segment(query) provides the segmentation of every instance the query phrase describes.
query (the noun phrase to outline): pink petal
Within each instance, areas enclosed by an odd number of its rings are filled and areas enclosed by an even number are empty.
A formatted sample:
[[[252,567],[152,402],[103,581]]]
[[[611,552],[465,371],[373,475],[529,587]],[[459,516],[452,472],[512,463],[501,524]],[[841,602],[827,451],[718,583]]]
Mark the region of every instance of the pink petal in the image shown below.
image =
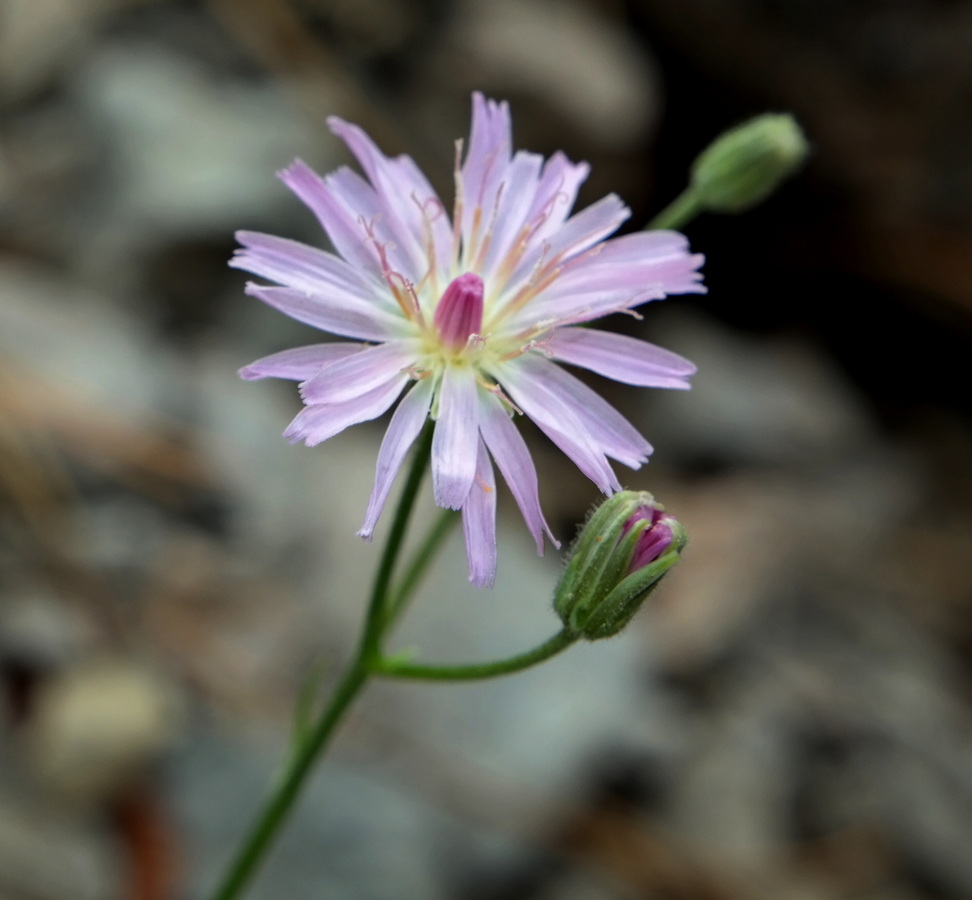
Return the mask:
[[[382,285],[337,256],[299,242],[255,232],[240,231],[235,235],[244,248],[237,250],[229,265],[292,288],[312,292],[328,292],[334,288],[365,300],[383,299],[387,294]]]
[[[300,390],[302,398],[307,405],[326,404],[338,404],[351,400],[391,380],[395,375],[408,369],[415,361],[417,348],[415,341],[392,341],[362,351],[332,364],[303,383]]]
[[[500,470],[518,505],[525,521],[537,545],[538,554],[543,555],[543,532],[547,533],[555,547],[559,546],[544,518],[539,502],[537,473],[526,444],[502,403],[496,396],[485,392],[482,399],[483,409],[480,421],[481,436]]]
[[[332,131],[343,139],[357,159],[376,190],[385,217],[389,222],[397,243],[407,252],[415,278],[420,278],[427,263],[426,252],[426,227],[431,228],[436,250],[441,252],[441,266],[443,270],[447,263],[452,241],[451,227],[441,202],[429,182],[411,159],[404,155],[394,159],[386,157],[362,129],[337,117],[330,117],[327,121]]]
[[[378,453],[375,482],[362,527],[358,532],[359,536],[370,540],[391,488],[404,459],[421,430],[427,418],[433,394],[433,384],[430,378],[417,383],[406,393],[391,419]]]
[[[408,379],[407,375],[402,374],[366,394],[341,404],[308,406],[298,414],[283,434],[292,444],[303,440],[309,446],[315,446],[338,434],[349,426],[376,418],[386,411],[397,398]]]
[[[525,281],[530,278],[537,266],[542,263],[545,267],[561,260],[566,260],[587,250],[612,233],[630,216],[630,211],[616,195],[610,194],[574,215],[531,252],[526,255],[514,274],[513,281]]]
[[[524,357],[507,362],[497,374],[504,388],[513,400],[537,425],[578,467],[590,479],[606,494],[620,489],[620,485],[598,442],[591,437],[589,428],[582,422],[572,404],[565,405],[556,393],[552,393],[542,381],[538,381],[524,364]]]
[[[685,389],[690,388],[689,377],[697,371],[695,365],[674,353],[633,337],[586,328],[569,327],[556,329],[543,342],[542,349],[561,361],[586,368],[598,374],[620,382],[637,386]]]
[[[288,288],[263,286],[251,283],[245,287],[246,293],[259,299],[298,321],[335,334],[368,341],[382,342],[408,332],[410,326],[404,318],[382,310],[360,298],[332,289],[325,295]]]
[[[432,446],[432,472],[434,496],[437,505],[444,508],[459,509],[468,495],[476,470],[476,447],[479,439],[476,373],[471,366],[448,366],[443,373],[439,389],[437,418]]]
[[[579,189],[588,176],[590,169],[587,163],[571,163],[562,152],[557,151],[545,163],[529,218],[542,217],[543,221],[537,229],[534,238],[535,243],[541,242],[557,231],[569,215],[573,207]]]
[[[491,588],[494,582],[497,558],[495,518],[496,514],[496,494],[494,474],[484,442],[479,440],[475,460],[475,479],[462,506],[462,517],[466,547],[470,582],[477,587]]]
[[[356,209],[348,207],[344,199],[340,200],[333,194],[332,175],[325,181],[300,160],[296,160],[291,166],[279,173],[280,179],[310,208],[327,234],[337,252],[354,267],[377,275],[381,273],[380,259],[373,244],[368,238],[363,222],[369,222],[378,211],[373,190],[370,196],[362,194],[360,207]]]
[[[651,446],[621,414],[594,391],[555,364],[531,352],[520,359],[521,370],[530,381],[531,390],[541,394],[552,408],[571,411],[586,431],[589,440],[609,456],[634,469],[640,468],[652,451]]]
[[[287,350],[259,359],[238,371],[242,379],[251,380],[272,377],[303,381],[315,375],[323,367],[346,357],[363,351],[367,345],[347,343],[327,343],[304,346]]]
[[[466,155],[460,174],[463,203],[460,225],[466,254],[471,254],[491,219],[504,174],[510,161],[512,140],[510,115],[508,104],[485,99],[480,93],[474,93],[472,123]]]
[[[614,312],[633,308],[645,302],[677,293],[704,292],[698,269],[703,260],[703,256],[690,254],[685,237],[671,232],[644,232],[606,241],[589,252],[574,257],[566,262],[556,280],[512,320],[517,327],[526,328],[543,322],[574,323],[589,321]]]
[[[325,178],[326,185],[338,205],[343,208],[348,219],[353,217],[358,227],[359,239],[369,246],[376,259],[380,273],[394,272],[414,283],[418,281],[425,272],[424,254],[416,250],[416,238],[405,226],[400,226],[386,199],[356,172],[348,167],[341,167]]]
[[[490,242],[482,272],[488,282],[516,244],[532,231],[530,224],[530,212],[533,207],[543,160],[540,155],[522,152],[517,153],[502,175],[502,186],[491,232]]]

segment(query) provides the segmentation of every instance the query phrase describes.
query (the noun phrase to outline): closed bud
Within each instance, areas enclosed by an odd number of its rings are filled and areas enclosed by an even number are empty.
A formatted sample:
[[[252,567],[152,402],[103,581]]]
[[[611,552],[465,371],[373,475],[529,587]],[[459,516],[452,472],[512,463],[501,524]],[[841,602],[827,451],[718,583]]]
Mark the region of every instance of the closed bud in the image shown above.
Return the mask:
[[[596,509],[581,530],[571,549],[567,565],[555,592],[554,607],[568,631],[588,640],[596,640],[613,636],[623,629],[663,576],[677,561],[687,539],[683,526],[646,492],[623,491],[612,496]]]
[[[792,116],[785,114],[766,114],[750,120],[722,134],[694,161],[691,173],[691,186],[698,203],[706,210],[719,213],[741,213],[762,202],[787,178],[803,164],[810,150],[803,132]]]

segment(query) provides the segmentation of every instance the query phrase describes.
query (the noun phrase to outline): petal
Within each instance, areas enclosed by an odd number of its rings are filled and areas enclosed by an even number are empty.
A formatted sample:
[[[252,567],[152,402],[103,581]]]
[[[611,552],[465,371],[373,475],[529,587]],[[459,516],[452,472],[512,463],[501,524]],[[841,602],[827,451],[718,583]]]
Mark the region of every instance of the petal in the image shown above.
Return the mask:
[[[362,527],[358,532],[359,536],[370,540],[395,478],[407,453],[419,434],[427,418],[433,394],[433,379],[426,379],[415,384],[403,398],[392,417],[378,453],[375,482]]]
[[[640,468],[652,451],[651,446],[625,417],[594,391],[555,364],[534,353],[529,353],[520,359],[522,369],[530,380],[531,389],[543,394],[547,402],[563,410],[570,410],[586,430],[590,441],[596,445],[607,455],[634,469]]]
[[[504,175],[510,162],[512,141],[510,116],[508,104],[485,99],[481,94],[474,92],[472,122],[466,157],[460,172],[459,182],[461,202],[460,223],[464,251],[467,261],[474,259],[494,211]]]
[[[566,259],[585,250],[612,233],[625,221],[630,217],[630,211],[616,194],[610,194],[572,216],[550,237],[550,257]]]
[[[397,398],[408,379],[408,375],[402,374],[383,385],[353,400],[338,404],[308,406],[298,414],[283,434],[292,444],[302,440],[309,446],[314,446],[327,440],[352,425],[376,418],[386,411]]]
[[[511,283],[515,286],[521,285],[536,277],[536,270],[541,266],[544,273],[552,271],[555,266],[587,250],[612,233],[630,216],[630,211],[616,195],[610,194],[574,215],[539,245],[526,255],[512,276]]]
[[[242,379],[251,380],[272,377],[303,381],[318,373],[321,368],[343,358],[363,351],[367,345],[352,343],[339,343],[338,342],[311,345],[290,349],[262,358],[239,370]]]
[[[482,267],[483,277],[489,281],[511,252],[519,249],[518,245],[532,233],[529,215],[534,204],[543,158],[537,154],[518,152],[502,175],[502,187],[489,231],[490,236],[485,261]]]
[[[690,388],[689,377],[697,371],[695,365],[674,353],[633,337],[586,328],[567,327],[554,330],[542,343],[542,349],[561,361],[588,369],[613,380],[637,386],[685,389]]]
[[[690,253],[687,238],[675,232],[659,232],[643,231],[605,241],[591,252],[574,258],[565,264],[557,283],[558,287],[572,291],[603,288],[608,275],[623,279],[627,287],[637,289],[649,284],[659,285],[665,293],[704,292],[698,269],[705,259],[700,255]]]
[[[565,263],[555,280],[511,320],[516,327],[526,328],[547,321],[567,324],[588,321],[615,312],[633,308],[645,302],[675,293],[705,292],[698,269],[703,260],[703,256],[690,254],[685,238],[672,232],[633,234],[607,241]]]
[[[562,152],[557,151],[546,161],[530,214],[531,219],[538,217],[542,218],[535,232],[534,240],[541,241],[559,229],[572,210],[579,189],[588,176],[590,169],[587,163],[572,163]]]
[[[491,588],[494,582],[497,558],[496,531],[495,523],[496,511],[496,495],[494,474],[485,445],[480,439],[476,456],[475,479],[462,506],[462,518],[471,583],[477,587]]]
[[[254,232],[240,231],[235,235],[243,247],[237,250],[229,265],[289,287],[311,292],[326,293],[334,289],[371,301],[384,300],[390,305],[392,301],[385,286],[337,256],[296,241]]]
[[[246,293],[259,299],[298,321],[335,334],[368,341],[382,342],[408,333],[410,325],[404,318],[385,311],[356,296],[333,289],[326,294],[312,293],[291,288],[267,287],[251,283],[245,287]]]
[[[415,242],[403,232],[397,233],[395,227],[395,218],[390,212],[385,199],[363,177],[345,165],[326,176],[325,183],[335,202],[343,211],[346,221],[353,221],[357,224],[358,240],[363,241],[377,262],[379,272],[385,280],[392,272],[414,283],[424,274],[425,265],[410,254],[408,246]]]
[[[510,159],[512,144],[512,127],[509,106],[505,101],[499,102],[487,99],[480,92],[474,92],[471,128],[466,155],[461,171],[465,200],[472,205],[484,205],[486,192],[497,185],[500,177]]]
[[[538,555],[543,553],[543,531],[547,533],[555,547],[559,546],[543,516],[539,501],[537,474],[526,443],[501,402],[495,395],[483,392],[483,410],[480,421],[481,436],[500,470],[518,505],[525,521],[537,545]]]
[[[353,399],[387,382],[414,364],[416,357],[416,344],[412,341],[393,341],[363,350],[359,353],[334,363],[316,374],[300,386],[301,399],[308,405],[325,404],[339,404]]]
[[[373,189],[362,182],[367,191],[363,191],[359,199],[361,205],[357,208],[349,208],[345,200],[335,197],[332,182],[334,175],[325,180],[299,159],[279,173],[278,177],[311,209],[338,253],[353,266],[377,275],[381,274],[381,262],[373,241],[370,240],[363,224],[371,220],[378,212]],[[349,176],[354,174],[345,170]]]
[[[409,257],[413,280],[420,278],[430,262],[426,243],[426,228],[430,229],[434,245],[440,253],[443,273],[448,261],[452,240],[451,227],[447,217],[442,214],[442,204],[433,188],[412,159],[404,155],[394,159],[386,157],[362,129],[337,117],[327,119],[330,129],[343,140],[359,162],[376,191],[383,215],[397,243]],[[438,211],[434,218],[429,214]]]
[[[435,503],[442,508],[460,509],[468,494],[476,471],[476,446],[479,439],[476,372],[469,366],[447,366],[443,374],[438,397],[438,415],[433,438],[431,460]]]
[[[562,451],[606,494],[620,489],[620,485],[603,452],[571,405],[566,405],[541,382],[535,379],[521,357],[506,363],[495,375],[513,400]]]

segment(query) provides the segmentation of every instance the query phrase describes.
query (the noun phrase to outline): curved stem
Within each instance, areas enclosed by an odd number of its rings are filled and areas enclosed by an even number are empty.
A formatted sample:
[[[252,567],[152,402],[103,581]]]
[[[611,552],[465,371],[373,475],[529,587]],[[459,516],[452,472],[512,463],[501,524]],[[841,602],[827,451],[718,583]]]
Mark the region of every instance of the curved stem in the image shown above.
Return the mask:
[[[373,660],[371,664],[373,673],[385,677],[443,681],[461,681],[486,679],[513,673],[529,668],[559,653],[578,640],[578,636],[565,629],[542,644],[525,653],[502,660],[470,665],[433,665],[417,664],[385,658]]]
[[[355,657],[349,666],[316,723],[307,726],[299,721],[295,734],[294,748],[277,784],[241,846],[230,868],[211,900],[235,900],[251,879],[296,801],[307,777],[352,702],[374,672],[373,660],[379,658],[381,636],[387,616],[388,593],[393,571],[401,549],[412,508],[430,457],[432,426],[428,423],[419,439],[374,581],[362,638]],[[308,700],[303,700],[298,716],[305,717]]]
[[[385,631],[398,619],[413,596],[426,570],[440,548],[443,542],[460,518],[454,510],[443,510],[427,534],[424,541],[416,551],[409,566],[386,607],[383,628]]]
[[[213,900],[230,900],[237,897],[254,873],[291,809],[309,772],[349,705],[368,679],[370,672],[359,659],[348,669],[316,726],[291,757],[269,801],[239,850],[235,861],[216,893],[212,894]]]
[[[705,210],[694,189],[690,185],[665,208],[652,219],[646,227],[646,230],[673,229],[678,229],[682,228]]]

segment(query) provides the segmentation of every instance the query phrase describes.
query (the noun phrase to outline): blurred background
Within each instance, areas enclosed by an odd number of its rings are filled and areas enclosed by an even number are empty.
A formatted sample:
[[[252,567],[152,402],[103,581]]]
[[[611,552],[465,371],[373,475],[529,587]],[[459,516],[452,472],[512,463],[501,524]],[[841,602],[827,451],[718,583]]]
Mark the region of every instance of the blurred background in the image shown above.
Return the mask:
[[[707,297],[673,298],[615,326],[688,356],[700,366],[693,392],[668,394],[596,384],[657,446],[651,465],[621,481],[656,494],[693,535],[682,563],[622,638],[573,650],[526,675],[481,685],[377,684],[355,710],[250,897],[481,900],[958,900],[972,896],[972,477],[968,362],[972,344],[972,3],[955,0],[160,0],[0,0],[0,656],[4,739],[0,745],[0,896],[5,900],[172,900],[204,897],[261,800],[285,747],[297,688],[315,664],[332,678],[353,644],[378,546],[357,540],[384,422],[357,427],[312,451],[278,436],[300,406],[292,383],[238,381],[240,365],[316,336],[243,294],[244,275],[225,266],[240,227],[321,243],[313,216],[272,176],[298,155],[322,172],[350,160],[322,120],[333,112],[365,126],[388,153],[409,152],[449,199],[454,140],[467,134],[471,90],[512,102],[516,146],[591,162],[582,206],[613,190],[630,204],[637,229],[682,190],[690,160],[720,131],[759,111],[793,111],[813,142],[811,165],[764,206],[742,217],[701,217],[686,232],[706,257]],[[499,585],[489,594],[468,588],[461,540],[452,541],[397,642],[435,660],[490,658],[532,646],[557,628],[548,601],[560,565],[555,552],[539,560],[507,494],[501,497]],[[564,541],[596,498],[594,489],[527,423],[549,521]]]

